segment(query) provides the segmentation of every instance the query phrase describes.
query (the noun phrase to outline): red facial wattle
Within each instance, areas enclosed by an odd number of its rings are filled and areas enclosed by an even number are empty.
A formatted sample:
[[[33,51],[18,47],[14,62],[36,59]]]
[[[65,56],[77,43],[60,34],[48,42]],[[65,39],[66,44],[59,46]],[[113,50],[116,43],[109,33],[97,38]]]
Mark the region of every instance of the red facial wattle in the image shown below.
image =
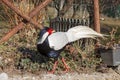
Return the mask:
[[[53,29],[51,28],[50,28],[46,31],[50,34],[49,35],[53,33]]]

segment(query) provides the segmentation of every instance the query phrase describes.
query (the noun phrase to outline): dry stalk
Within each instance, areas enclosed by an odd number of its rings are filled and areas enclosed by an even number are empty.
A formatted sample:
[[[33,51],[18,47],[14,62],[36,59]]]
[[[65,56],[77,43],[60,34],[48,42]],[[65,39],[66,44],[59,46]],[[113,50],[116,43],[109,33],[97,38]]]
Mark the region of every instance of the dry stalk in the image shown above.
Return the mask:
[[[117,43],[116,42],[115,36],[118,28],[119,27],[115,27],[115,29],[114,27],[110,33],[110,41],[108,41],[105,45],[105,49],[111,48],[112,50],[114,48],[116,44],[119,44]]]

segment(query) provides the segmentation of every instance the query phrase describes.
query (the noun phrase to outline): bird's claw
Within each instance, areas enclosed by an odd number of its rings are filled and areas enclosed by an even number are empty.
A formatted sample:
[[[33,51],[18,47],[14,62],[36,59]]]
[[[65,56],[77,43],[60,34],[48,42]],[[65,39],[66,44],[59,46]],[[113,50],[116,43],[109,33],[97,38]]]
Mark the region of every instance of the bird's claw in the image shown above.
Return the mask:
[[[70,71],[70,68],[66,68],[64,71],[64,73],[66,73]]]
[[[68,72],[72,70],[70,68],[66,68],[63,72],[63,73],[67,73]],[[55,70],[51,70],[51,71],[46,72],[49,74],[54,74],[55,72]]]
[[[55,71],[53,70],[51,71],[46,72],[49,74],[54,74]]]

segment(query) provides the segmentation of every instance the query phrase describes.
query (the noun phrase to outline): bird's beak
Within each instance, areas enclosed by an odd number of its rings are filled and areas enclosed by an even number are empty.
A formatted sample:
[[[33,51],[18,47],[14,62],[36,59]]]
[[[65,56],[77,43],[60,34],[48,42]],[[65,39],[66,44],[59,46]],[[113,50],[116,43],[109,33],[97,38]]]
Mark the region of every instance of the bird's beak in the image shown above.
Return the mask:
[[[57,31],[53,30],[52,33],[53,33]]]

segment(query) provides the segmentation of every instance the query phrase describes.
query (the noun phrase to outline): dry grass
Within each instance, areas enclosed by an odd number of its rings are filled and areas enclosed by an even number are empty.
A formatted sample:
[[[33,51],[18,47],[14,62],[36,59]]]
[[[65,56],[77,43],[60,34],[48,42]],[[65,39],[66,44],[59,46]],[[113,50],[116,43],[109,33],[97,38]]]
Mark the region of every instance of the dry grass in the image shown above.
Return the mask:
[[[14,35],[14,37],[10,38],[10,40],[6,42],[1,45],[0,46],[0,53],[2,58],[0,66],[2,70],[4,70],[8,68],[11,69],[15,68],[17,70],[26,71],[34,73],[41,72],[43,70],[51,70],[53,65],[53,61],[52,60],[48,61],[47,58],[46,58],[42,56],[37,52],[36,48],[37,32],[33,35],[32,30],[30,31],[26,29],[25,29]],[[79,53],[77,54],[69,54],[69,52],[64,51],[60,54],[65,57],[67,63],[71,68],[71,70],[74,70],[80,72],[88,72],[92,70],[90,68],[94,69],[91,71],[95,71],[95,67],[100,61],[96,59],[96,57],[94,55],[94,40],[85,40],[87,41],[85,45],[86,47],[80,47],[75,43],[73,46],[77,49]],[[56,73],[59,73],[59,71],[64,70],[64,69],[63,65],[60,59],[59,61],[59,65],[58,65]],[[1,26],[3,33],[6,28],[8,31],[8,28],[3,26],[2,28]],[[83,71],[83,68],[87,68],[85,69]],[[83,42],[81,39],[81,43]],[[7,67],[10,66],[12,67]],[[80,45],[82,46],[82,44]],[[24,31],[26,32],[23,32]]]
[[[105,16],[105,20],[101,21],[101,24],[103,24],[107,26],[110,26],[114,27],[119,26],[120,28],[120,20],[118,19],[106,17]]]
[[[42,68],[44,70],[49,70],[52,68],[53,64],[53,60],[47,61],[50,60],[42,56],[38,53],[36,49],[36,45],[37,35],[39,30],[34,29],[32,25],[30,24],[26,24],[28,25],[25,25],[24,29],[21,30],[16,34],[7,42],[3,43],[5,44],[0,45],[0,53],[2,58],[0,66],[2,70],[6,69],[7,68],[14,68],[17,70],[32,72],[40,72]],[[96,58],[94,50],[94,40],[88,39],[87,38],[84,43],[83,40],[81,40],[80,45],[79,47],[75,42],[73,45],[76,49],[78,52],[78,54],[69,54],[69,52],[63,51],[61,55],[65,57],[67,63],[71,68],[71,69],[79,72],[83,71],[84,72],[95,71],[95,67],[102,62],[100,58]],[[1,24],[0,28],[2,28],[2,32],[1,33],[4,33],[5,28],[7,30],[12,27],[9,27],[12,26],[19,24],[17,23],[23,19],[18,16],[12,11],[7,7],[5,6],[4,5],[3,10],[6,12],[3,14],[6,14],[5,18],[7,17],[7,22],[11,26],[3,27],[7,24]],[[13,1],[14,5],[18,7],[24,14],[28,14],[35,6],[30,1],[32,0],[24,0],[20,3],[21,2],[14,2],[14,0]],[[39,14],[39,15],[34,17],[33,19],[39,23],[39,24],[46,19],[46,15],[44,11]],[[64,69],[63,65],[61,61],[61,60],[58,61],[60,62],[57,69],[58,72]],[[5,34],[1,34],[0,37],[4,35]],[[84,44],[83,46],[83,42]],[[10,66],[12,67],[9,67]]]

